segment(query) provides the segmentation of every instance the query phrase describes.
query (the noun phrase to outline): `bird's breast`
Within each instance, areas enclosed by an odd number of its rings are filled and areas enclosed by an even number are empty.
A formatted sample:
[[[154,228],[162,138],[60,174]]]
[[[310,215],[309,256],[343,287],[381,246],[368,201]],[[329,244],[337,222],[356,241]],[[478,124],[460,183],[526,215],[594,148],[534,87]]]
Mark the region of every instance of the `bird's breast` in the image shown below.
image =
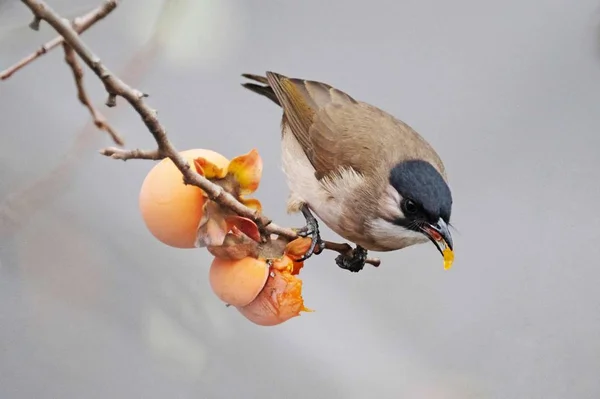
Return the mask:
[[[284,127],[282,138],[282,166],[290,192],[290,199],[288,203],[288,210],[296,212],[301,204],[306,203],[321,221],[337,234],[349,241],[369,250],[386,252],[428,241],[425,236],[402,227],[394,225],[375,216],[372,199],[377,198],[378,194],[365,181],[364,177],[350,168],[341,169],[337,175],[319,180],[315,177],[315,170],[292,133]]]
[[[288,186],[291,191],[287,209],[295,208],[297,204],[306,203],[321,221],[336,233],[348,240],[355,242],[361,241],[363,237],[364,214],[361,210],[358,203],[352,199],[352,192],[363,183],[362,177],[350,170],[343,170],[337,178],[318,180],[315,176],[315,170],[298,142],[288,128],[284,127],[282,138],[282,166]]]

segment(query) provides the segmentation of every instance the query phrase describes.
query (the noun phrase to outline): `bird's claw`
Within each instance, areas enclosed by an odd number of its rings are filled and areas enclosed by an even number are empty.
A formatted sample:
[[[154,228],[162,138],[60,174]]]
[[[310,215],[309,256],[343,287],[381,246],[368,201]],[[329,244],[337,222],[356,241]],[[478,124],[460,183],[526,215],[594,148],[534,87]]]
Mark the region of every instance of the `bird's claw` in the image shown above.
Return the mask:
[[[335,258],[337,265],[341,268],[355,273],[361,271],[364,267],[366,262],[367,256],[367,250],[359,246],[351,251],[351,254],[341,254]]]
[[[320,236],[318,221],[316,219],[305,204],[302,208],[302,212],[306,220],[306,226],[298,230],[297,232],[300,237],[306,237],[311,236],[311,244],[308,250],[302,257],[297,260],[297,262],[302,262],[311,257],[313,254],[316,255],[320,254],[324,248],[324,243]]]

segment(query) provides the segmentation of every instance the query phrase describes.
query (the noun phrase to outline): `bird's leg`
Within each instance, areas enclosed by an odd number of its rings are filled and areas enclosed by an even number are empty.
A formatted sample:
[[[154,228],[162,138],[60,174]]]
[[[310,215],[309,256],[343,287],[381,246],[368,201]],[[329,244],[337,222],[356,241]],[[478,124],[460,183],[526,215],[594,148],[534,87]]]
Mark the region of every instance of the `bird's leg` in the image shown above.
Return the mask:
[[[358,272],[363,269],[366,262],[367,256],[367,250],[358,245],[357,247],[347,254],[341,254],[336,257],[336,264],[341,268],[347,270],[351,272]]]
[[[311,245],[305,254],[301,258],[296,261],[301,262],[311,257],[314,254],[319,255],[323,250],[324,244],[320,236],[318,221],[311,212],[307,205],[303,204],[301,208],[301,211],[305,218],[306,222],[306,226],[298,230],[298,235],[302,237],[306,237],[310,235],[312,240]],[[318,249],[316,248],[318,245]]]

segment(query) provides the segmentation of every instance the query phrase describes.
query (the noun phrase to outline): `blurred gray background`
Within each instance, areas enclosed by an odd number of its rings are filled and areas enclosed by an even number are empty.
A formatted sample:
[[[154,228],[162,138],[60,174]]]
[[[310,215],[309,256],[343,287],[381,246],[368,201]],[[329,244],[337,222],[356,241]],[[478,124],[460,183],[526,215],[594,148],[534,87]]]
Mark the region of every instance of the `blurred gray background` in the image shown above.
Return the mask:
[[[257,194],[270,216],[283,225],[300,226],[302,217],[285,215],[286,188],[279,161],[279,108],[240,87],[241,73],[271,70],[288,75],[325,81],[406,121],[430,141],[445,160],[453,190],[456,260],[452,270],[444,272],[439,254],[430,244],[381,255],[384,265],[354,274],[336,268],[333,253],[325,253],[309,262],[302,273],[306,305],[316,310],[274,328],[256,327],[212,295],[207,279],[210,258],[205,250],[176,250],[161,244],[144,228],[136,201],[142,180],[153,164],[149,161],[115,161],[101,157],[96,151],[112,144],[105,134],[89,126],[89,113],[76,101],[74,83],[59,48],[0,84],[0,398],[366,398],[600,398],[600,276],[598,239],[600,191],[600,3],[596,0],[516,0],[485,2],[470,0],[328,1],[293,1],[174,0],[125,1],[112,15],[83,35],[111,69],[150,96],[148,103],[157,109],[177,149],[211,148],[231,158],[257,147],[265,162],[264,177]],[[27,28],[31,14],[18,0],[0,1],[0,69],[6,68],[56,35],[46,24],[38,33]],[[120,98],[116,110],[102,106],[106,96],[99,81],[86,68],[86,84],[91,96],[125,137],[128,147],[152,148],[154,143],[135,112]],[[70,18],[99,4],[94,0],[49,0],[51,5]],[[326,228],[325,237],[338,239]]]

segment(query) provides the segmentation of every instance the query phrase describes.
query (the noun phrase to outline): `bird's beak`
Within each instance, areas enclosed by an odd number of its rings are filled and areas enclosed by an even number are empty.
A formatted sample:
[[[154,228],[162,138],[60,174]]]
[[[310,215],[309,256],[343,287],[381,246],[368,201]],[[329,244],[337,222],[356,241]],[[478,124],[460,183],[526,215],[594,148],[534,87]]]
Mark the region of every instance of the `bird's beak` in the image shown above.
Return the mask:
[[[448,247],[452,252],[453,248],[453,241],[446,222],[441,218],[434,224],[426,224],[422,229],[424,233],[434,244],[440,253],[444,256],[444,247]]]

